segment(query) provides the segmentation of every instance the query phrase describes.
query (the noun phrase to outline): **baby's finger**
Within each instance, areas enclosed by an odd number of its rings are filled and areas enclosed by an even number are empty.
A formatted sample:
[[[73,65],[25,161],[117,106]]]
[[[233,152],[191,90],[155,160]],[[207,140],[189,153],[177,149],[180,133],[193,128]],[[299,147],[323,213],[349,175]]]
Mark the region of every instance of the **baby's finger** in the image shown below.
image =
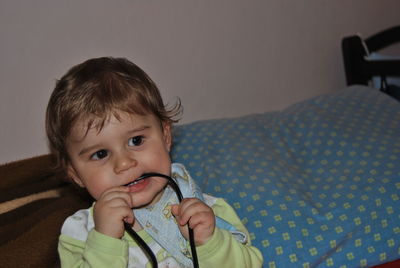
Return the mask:
[[[127,187],[123,186],[119,186],[117,187],[113,187],[109,189],[108,189],[101,194],[99,199],[101,199],[107,197],[116,193],[128,193],[129,189]]]
[[[190,219],[192,216],[198,213],[204,212],[208,212],[210,209],[209,207],[199,200],[189,200],[186,202],[182,202],[179,209],[179,224],[182,225],[186,224]]]
[[[179,216],[179,205],[176,204],[171,206],[171,211],[174,216]]]
[[[189,218],[188,224],[191,229],[195,229],[200,225],[205,224],[203,223],[207,222],[209,214],[208,212],[199,212]]]
[[[99,200],[100,201],[105,202],[109,202],[116,199],[120,199],[124,200],[127,206],[132,207],[132,201],[131,197],[128,192],[114,191],[110,191],[104,194],[103,194]]]
[[[131,200],[129,196],[127,197],[122,195],[120,196],[115,196],[111,199],[104,202],[102,203],[111,208],[123,207],[121,206],[126,207],[129,209],[131,209]]]
[[[135,220],[134,214],[131,209],[124,218],[123,217],[124,222],[129,223],[127,224],[133,225],[133,224]]]

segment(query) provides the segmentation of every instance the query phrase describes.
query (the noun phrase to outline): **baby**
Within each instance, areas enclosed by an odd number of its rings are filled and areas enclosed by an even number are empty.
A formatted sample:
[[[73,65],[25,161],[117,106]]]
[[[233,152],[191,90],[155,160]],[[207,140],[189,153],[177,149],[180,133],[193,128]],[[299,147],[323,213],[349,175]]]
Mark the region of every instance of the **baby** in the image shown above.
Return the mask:
[[[250,244],[247,231],[231,207],[222,199],[202,194],[182,164],[172,164],[169,153],[172,145],[172,125],[182,110],[179,102],[170,109],[164,105],[157,86],[142,69],[126,59],[105,57],[88,60],[72,68],[58,81],[49,101],[46,116],[46,128],[50,149],[57,159],[58,167],[64,170],[70,180],[79,186],[86,188],[90,195],[96,200],[91,208],[81,210],[66,219],[62,228],[58,248],[62,267],[148,267],[150,261],[148,256],[139,245],[125,230],[126,223],[145,241],[155,255],[160,267],[192,267],[192,258],[188,241],[188,225],[192,228],[200,267],[261,267],[263,261],[261,252]],[[154,176],[141,180],[137,180],[142,174],[155,172],[173,177],[185,197],[180,204],[166,179]]]

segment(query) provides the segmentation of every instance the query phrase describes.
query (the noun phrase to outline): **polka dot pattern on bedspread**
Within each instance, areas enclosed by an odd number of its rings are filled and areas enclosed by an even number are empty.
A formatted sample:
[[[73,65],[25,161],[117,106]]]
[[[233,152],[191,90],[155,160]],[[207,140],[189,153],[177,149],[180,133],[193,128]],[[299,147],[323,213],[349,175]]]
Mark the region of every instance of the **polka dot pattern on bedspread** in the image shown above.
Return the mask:
[[[350,87],[330,95],[324,95],[291,106],[285,110],[251,115],[238,118],[203,121],[177,126],[175,130],[173,160],[184,164],[205,193],[224,198],[233,206],[251,234],[252,243],[263,252],[265,267],[367,267],[400,258],[400,103],[381,93],[365,87]]]

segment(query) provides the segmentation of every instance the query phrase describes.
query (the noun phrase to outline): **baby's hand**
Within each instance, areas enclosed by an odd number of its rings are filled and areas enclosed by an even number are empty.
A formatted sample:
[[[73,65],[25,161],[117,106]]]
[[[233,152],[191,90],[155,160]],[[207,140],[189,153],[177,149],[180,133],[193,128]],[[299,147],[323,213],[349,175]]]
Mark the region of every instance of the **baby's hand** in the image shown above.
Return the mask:
[[[94,207],[94,216],[95,230],[105,235],[119,239],[123,236],[124,232],[124,221],[130,224],[134,224],[134,215],[132,209],[132,201],[128,191],[127,187],[120,186],[109,189],[103,193],[97,201]]]
[[[189,238],[187,224],[193,229],[194,234],[194,238],[196,246],[203,245],[210,239],[213,234],[215,227],[215,216],[211,208],[197,198],[187,198],[182,200],[181,204],[177,205],[173,205],[171,210],[176,219],[179,228],[183,236],[188,240]]]

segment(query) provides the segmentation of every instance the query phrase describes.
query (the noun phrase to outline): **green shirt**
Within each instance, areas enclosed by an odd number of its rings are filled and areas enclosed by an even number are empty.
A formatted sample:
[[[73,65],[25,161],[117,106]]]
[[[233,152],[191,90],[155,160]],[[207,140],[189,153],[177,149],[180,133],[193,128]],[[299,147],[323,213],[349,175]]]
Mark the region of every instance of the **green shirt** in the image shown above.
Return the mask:
[[[121,239],[109,237],[98,232],[88,223],[93,221],[91,214],[92,208],[88,209],[82,210],[67,219],[63,226],[62,234],[60,235],[58,249],[62,267],[105,267],[109,268],[113,267],[151,267],[151,263],[133,239],[126,232]],[[239,242],[226,230],[215,228],[213,236],[206,244],[196,247],[200,267],[261,267],[263,262],[263,258],[259,250],[251,245],[249,240],[244,244]],[[232,207],[227,204],[223,199],[207,196],[214,200],[211,206],[215,215],[223,219],[231,224],[239,231],[243,232],[249,237],[248,232],[236,214]],[[157,258],[159,267],[180,267],[173,257],[156,243],[144,230],[137,232],[151,249]],[[76,232],[68,230],[80,230]]]

